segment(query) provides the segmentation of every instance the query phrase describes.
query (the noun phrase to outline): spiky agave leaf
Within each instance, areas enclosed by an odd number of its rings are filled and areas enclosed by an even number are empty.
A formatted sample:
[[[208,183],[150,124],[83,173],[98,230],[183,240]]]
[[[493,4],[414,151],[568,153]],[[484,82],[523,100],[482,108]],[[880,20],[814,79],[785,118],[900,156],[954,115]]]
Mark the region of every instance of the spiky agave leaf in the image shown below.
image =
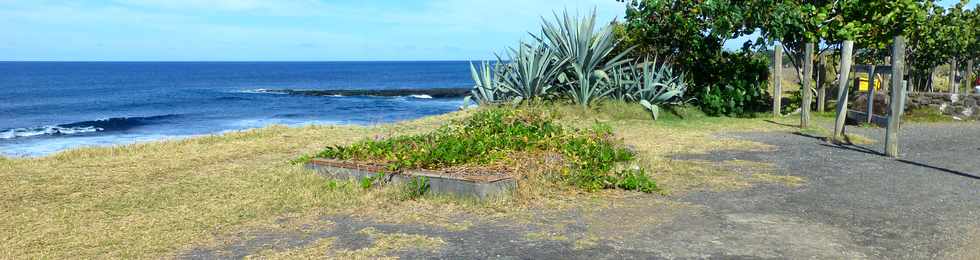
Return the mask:
[[[615,86],[611,86],[611,80],[607,75],[629,61],[625,56],[631,48],[614,56],[611,55],[618,43],[611,26],[605,26],[596,31],[596,11],[592,10],[591,15],[580,18],[570,16],[567,11],[563,12],[561,18],[556,12],[553,23],[543,18],[542,37],[534,36],[549,48],[555,50],[559,57],[563,57],[569,60],[569,70],[574,77],[563,84],[568,94],[576,104],[587,106],[608,95]]]
[[[667,104],[678,104],[684,102],[683,97],[687,89],[687,86],[682,74],[676,77],[672,75],[673,71],[669,68],[667,64],[658,64],[654,62],[645,61],[640,67],[640,87],[635,95],[638,99],[641,105],[651,111],[655,120],[658,118],[660,107]]]
[[[613,91],[609,94],[613,98],[620,101],[637,101],[632,95],[637,92],[638,84],[636,73],[638,65],[630,63],[619,67],[612,70],[609,84]]]
[[[503,87],[499,73],[500,69],[499,63],[491,68],[491,63],[484,60],[478,70],[471,62],[470,65],[471,76],[475,84],[469,95],[464,98],[464,106],[472,100],[479,105],[484,105],[501,102],[506,97],[507,89]]]
[[[506,73],[503,74],[502,87],[512,92],[523,101],[528,101],[543,97],[554,87],[554,83],[558,77],[568,60],[556,56],[553,51],[541,45],[532,45],[523,43],[516,49],[511,49],[509,58],[511,60],[507,63]]]

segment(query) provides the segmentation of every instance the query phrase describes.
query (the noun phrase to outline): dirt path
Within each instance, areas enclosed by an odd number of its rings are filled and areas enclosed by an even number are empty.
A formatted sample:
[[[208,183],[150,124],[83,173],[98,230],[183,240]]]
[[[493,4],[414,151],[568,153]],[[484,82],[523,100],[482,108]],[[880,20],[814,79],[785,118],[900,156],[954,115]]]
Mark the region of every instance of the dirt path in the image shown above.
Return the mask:
[[[467,228],[457,229],[424,225],[388,224],[378,221],[341,216],[324,217],[323,221],[331,223],[300,234],[270,232],[223,247],[192,250],[181,255],[185,258],[238,258],[255,253],[265,245],[277,243],[292,247],[313,243],[319,238],[334,238],[331,250],[366,253],[358,256],[398,256],[406,258],[461,259],[660,259],[686,258],[785,259],[809,258],[826,259],[970,259],[979,256],[975,248],[980,242],[980,124],[956,124],[952,125],[910,125],[902,133],[903,159],[889,159],[873,152],[882,150],[882,144],[839,147],[812,137],[788,133],[744,133],[727,136],[766,143],[777,147],[773,152],[717,152],[705,155],[680,155],[676,159],[713,161],[740,160],[774,163],[778,173],[804,177],[805,184],[795,187],[775,183],[758,185],[736,191],[700,191],[666,197],[637,194],[604,202],[599,206],[552,212],[532,212],[525,221],[498,220],[476,216],[460,216],[455,221],[467,221]],[[422,241],[435,241],[441,246],[421,248],[385,246],[381,241],[394,241],[378,234],[396,238],[413,237]],[[852,129],[879,141],[884,130]]]

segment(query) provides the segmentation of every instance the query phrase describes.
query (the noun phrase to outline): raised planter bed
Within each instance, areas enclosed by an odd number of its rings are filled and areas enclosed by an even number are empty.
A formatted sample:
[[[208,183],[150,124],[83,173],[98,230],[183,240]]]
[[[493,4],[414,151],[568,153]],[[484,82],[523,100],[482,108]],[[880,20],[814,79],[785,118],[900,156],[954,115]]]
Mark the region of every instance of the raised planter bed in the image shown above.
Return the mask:
[[[374,176],[381,172],[385,174],[384,182],[391,183],[407,183],[415,177],[423,176],[428,178],[429,186],[429,192],[440,194],[449,194],[476,197],[482,199],[499,195],[512,189],[515,185],[514,179],[505,174],[493,173],[469,174],[465,172],[445,172],[421,170],[389,171],[383,166],[327,159],[314,159],[306,166],[322,175],[338,179],[350,179],[357,180]]]
[[[866,123],[867,119],[867,113],[862,111],[848,110],[846,117],[848,124],[857,125],[861,123]],[[872,115],[871,121],[870,123],[883,128],[887,127],[888,119],[887,117],[883,116],[876,115]]]

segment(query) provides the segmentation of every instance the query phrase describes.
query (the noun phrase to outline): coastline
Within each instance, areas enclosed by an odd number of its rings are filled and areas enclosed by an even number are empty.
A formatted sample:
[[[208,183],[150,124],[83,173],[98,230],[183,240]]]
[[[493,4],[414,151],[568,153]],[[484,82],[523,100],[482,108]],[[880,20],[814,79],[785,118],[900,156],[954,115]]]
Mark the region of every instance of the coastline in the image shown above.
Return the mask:
[[[472,88],[413,88],[411,89],[347,89],[325,90],[309,90],[287,89],[262,89],[256,92],[263,93],[268,93],[294,95],[313,96],[362,96],[385,97],[395,97],[404,96],[420,98],[462,98],[468,94]]]
[[[317,127],[340,128],[348,127],[355,128],[369,128],[403,124],[411,124],[416,121],[428,121],[429,118],[446,116],[457,112],[451,112],[444,114],[428,115],[417,118],[391,122],[384,122],[369,124],[364,124],[333,122],[325,123],[321,121],[312,120],[306,123],[292,124],[273,123],[262,126],[227,130],[211,133],[180,135],[150,135],[134,137],[89,136],[83,137],[65,137],[68,138],[96,138],[115,139],[112,141],[101,142],[98,144],[91,144],[79,145],[68,148],[55,148],[48,152],[12,154],[5,151],[0,152],[0,157],[9,160],[28,159],[37,159],[57,156],[63,153],[71,153],[77,150],[97,150],[101,149],[114,150],[124,150],[131,146],[163,145],[170,142],[174,142],[193,141],[194,139],[213,138],[251,132],[261,132],[270,129],[274,129],[283,128],[300,130],[308,127],[319,128]],[[57,141],[57,138],[51,138],[50,141]],[[119,139],[126,139],[126,141],[119,141]]]

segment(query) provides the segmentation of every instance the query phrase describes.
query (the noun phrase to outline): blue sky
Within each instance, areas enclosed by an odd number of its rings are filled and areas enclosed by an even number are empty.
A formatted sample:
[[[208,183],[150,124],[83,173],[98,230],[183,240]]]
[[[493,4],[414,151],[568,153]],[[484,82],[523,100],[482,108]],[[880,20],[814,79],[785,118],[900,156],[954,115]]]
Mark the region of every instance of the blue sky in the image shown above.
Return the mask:
[[[613,0],[500,0],[492,1],[472,0],[366,1],[288,0],[273,1],[265,0],[121,0],[87,1],[0,0],[0,29],[5,36],[0,41],[0,60],[314,60],[447,60],[492,58],[494,53],[527,37],[527,30],[536,30],[542,15],[551,15],[553,10],[564,8],[585,12],[597,7],[601,19],[608,21],[624,13],[624,5]]]
[[[125,60],[153,61],[160,60],[198,61],[203,60],[238,61],[301,60],[454,60],[491,58],[494,52],[528,37],[526,31],[537,30],[541,16],[563,8],[584,13],[596,7],[601,20],[608,21],[623,15],[624,5],[613,0],[385,0],[363,1],[299,0],[119,0],[86,1],[0,0],[0,28],[5,36],[0,41],[0,60],[78,60],[82,61]],[[956,1],[944,0],[944,6]]]

